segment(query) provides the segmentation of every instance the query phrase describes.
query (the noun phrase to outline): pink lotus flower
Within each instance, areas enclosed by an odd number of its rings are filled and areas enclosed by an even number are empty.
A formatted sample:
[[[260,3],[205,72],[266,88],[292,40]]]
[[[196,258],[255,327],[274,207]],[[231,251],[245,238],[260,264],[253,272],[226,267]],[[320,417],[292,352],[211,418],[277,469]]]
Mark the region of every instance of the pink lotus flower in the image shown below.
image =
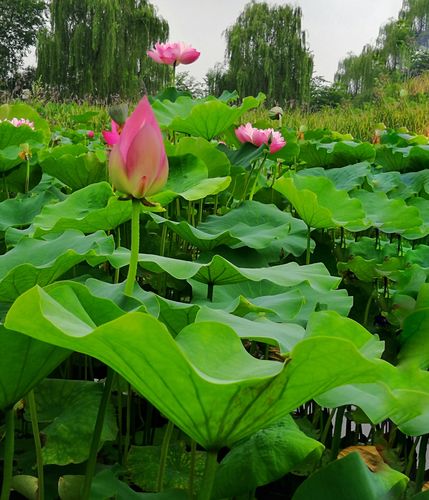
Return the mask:
[[[5,122],[7,122],[11,124],[16,127],[19,127],[25,125],[29,127],[33,130],[35,130],[35,128],[34,123],[28,120],[29,119],[21,118],[19,119],[15,117],[11,119],[6,119],[0,120],[0,123]]]
[[[120,127],[113,119],[111,122],[111,131],[102,131],[102,134],[105,141],[109,146],[112,146],[119,142],[121,128]]]
[[[161,64],[174,65],[176,66],[180,64],[190,64],[197,60],[200,55],[200,52],[183,42],[167,43],[158,43],[155,44],[155,48],[147,52],[147,55],[156,62]]]
[[[130,195],[135,198],[141,198],[155,194],[165,185],[168,177],[168,161],[164,146],[162,134],[147,97],[144,97],[139,103],[136,109],[127,120],[121,133],[110,154],[109,167],[110,179],[118,191]]]
[[[90,130],[88,130],[87,133],[87,137],[91,139],[93,139],[95,134],[94,135],[94,131]]]
[[[266,129],[258,129],[253,127],[250,123],[246,123],[235,130],[236,136],[241,143],[245,143],[248,142],[258,147],[259,147],[265,144],[269,147],[269,152],[272,154],[278,151],[284,147],[286,143],[280,132],[276,131],[272,128]]]

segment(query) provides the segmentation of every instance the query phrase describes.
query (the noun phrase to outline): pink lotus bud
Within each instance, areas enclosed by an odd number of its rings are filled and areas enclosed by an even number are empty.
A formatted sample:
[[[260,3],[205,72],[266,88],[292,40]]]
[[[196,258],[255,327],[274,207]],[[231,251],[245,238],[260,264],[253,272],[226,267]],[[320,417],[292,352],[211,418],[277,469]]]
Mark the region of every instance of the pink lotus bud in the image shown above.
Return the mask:
[[[284,147],[286,142],[280,133],[281,132],[275,131],[271,128],[267,129],[259,129],[252,127],[251,123],[246,123],[235,130],[236,136],[241,143],[245,143],[248,142],[258,147],[259,147],[265,144],[269,147],[269,152],[272,154],[278,151]]]
[[[94,138],[94,131],[90,130],[87,133],[87,137],[91,139]]]
[[[102,134],[106,143],[110,146],[112,146],[119,142],[120,132],[120,128],[118,124],[114,121],[112,119],[111,124],[111,131],[102,131]]]
[[[137,107],[125,123],[124,128],[110,154],[109,167],[110,179],[118,191],[130,195],[135,198],[141,198],[155,194],[165,185],[168,177],[168,161],[165,150],[161,131],[146,95],[139,103]]]
[[[197,60],[200,55],[200,52],[183,42],[177,42],[173,43],[156,43],[154,49],[147,51],[147,55],[157,63],[171,65],[190,64]]]

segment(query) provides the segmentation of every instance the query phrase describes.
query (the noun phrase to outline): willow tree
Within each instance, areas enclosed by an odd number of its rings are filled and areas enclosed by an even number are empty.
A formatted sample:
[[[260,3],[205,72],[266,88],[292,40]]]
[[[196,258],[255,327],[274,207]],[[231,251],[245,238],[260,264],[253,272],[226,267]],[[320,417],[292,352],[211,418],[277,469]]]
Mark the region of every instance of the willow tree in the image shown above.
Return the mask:
[[[393,82],[399,82],[417,74],[427,68],[429,43],[429,0],[403,0],[403,4],[397,19],[389,22],[380,28],[378,38],[375,46],[366,46],[360,55],[349,55],[339,63],[338,70],[335,77],[336,81],[346,86],[351,96],[358,96],[364,100],[372,97],[375,90],[380,81],[384,83]]]
[[[165,81],[167,77],[166,68],[152,62],[146,55],[146,51],[157,41],[165,41],[169,30],[167,22],[158,16],[154,6],[146,0],[50,0],[50,28],[40,33],[38,40],[37,52],[38,60],[37,72],[43,82],[57,88],[67,95],[86,96],[109,99],[115,96],[131,98],[144,91],[152,92],[157,90]]]
[[[288,5],[276,6],[271,6],[264,2],[258,3],[253,1],[246,6],[233,25],[225,31],[226,41],[226,74],[221,78],[236,89],[240,95],[254,95],[261,91],[266,92],[268,101],[273,103],[294,105],[309,101],[310,85],[313,69],[313,59],[307,47],[305,34],[301,27],[301,10]]]

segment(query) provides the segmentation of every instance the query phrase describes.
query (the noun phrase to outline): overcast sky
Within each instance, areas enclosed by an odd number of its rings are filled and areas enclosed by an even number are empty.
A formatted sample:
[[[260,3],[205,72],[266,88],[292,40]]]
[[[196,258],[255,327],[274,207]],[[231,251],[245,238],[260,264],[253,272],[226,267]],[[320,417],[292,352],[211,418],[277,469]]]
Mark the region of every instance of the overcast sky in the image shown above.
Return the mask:
[[[402,4],[402,0],[296,0],[292,1],[266,0],[271,4],[283,5],[287,3],[301,7],[303,14],[303,28],[307,33],[308,45],[314,56],[316,74],[332,81],[339,61],[350,52],[359,53],[365,44],[375,42],[380,26],[392,18],[396,18]],[[185,41],[201,51],[200,59],[189,66],[182,66],[178,69],[189,70],[197,79],[203,79],[207,71],[217,62],[224,62],[225,40],[222,34],[225,29],[234,23],[246,4],[248,0],[150,0],[157,8],[159,14],[168,21],[170,28],[170,41]]]

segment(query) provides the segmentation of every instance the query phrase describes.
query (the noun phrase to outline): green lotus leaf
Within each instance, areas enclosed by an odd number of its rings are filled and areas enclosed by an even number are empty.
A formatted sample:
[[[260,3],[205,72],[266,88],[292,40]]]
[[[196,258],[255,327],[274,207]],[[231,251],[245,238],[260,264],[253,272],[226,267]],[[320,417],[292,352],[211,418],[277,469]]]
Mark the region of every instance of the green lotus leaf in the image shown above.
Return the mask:
[[[401,199],[389,199],[385,193],[381,192],[372,193],[364,190],[358,190],[353,195],[362,205],[371,226],[375,227],[386,233],[393,233],[404,234],[405,238],[409,234],[413,234],[416,228],[422,225],[423,221],[417,208],[412,206],[407,206],[405,202]]]
[[[228,176],[230,172],[230,162],[227,156],[218,149],[215,145],[200,137],[183,137],[176,146],[170,148],[175,152],[171,153],[167,148],[168,155],[180,156],[188,154],[192,154],[205,163],[208,173],[208,177],[217,177]]]
[[[248,97],[244,98],[241,106],[230,106],[218,100],[207,100],[194,105],[189,114],[184,118],[178,116],[174,118],[170,126],[173,130],[189,134],[196,137],[202,137],[209,141],[216,137],[238,121],[240,117],[250,109],[258,107],[265,99],[265,95],[261,93],[256,97]]]
[[[81,144],[76,145],[70,145],[58,146],[54,148],[43,151],[39,156],[40,163],[44,172],[58,179],[65,184],[75,190],[83,188],[91,184],[101,182],[107,180],[107,156],[105,152],[101,150],[94,152],[88,151],[86,147]]]
[[[409,169],[410,162],[409,157],[409,153],[412,146],[400,147],[383,145],[377,149],[375,162],[383,167],[383,170],[386,172],[394,171],[399,172],[403,172]]]
[[[42,429],[45,438],[42,452],[44,464],[51,464],[64,465],[83,462],[88,458],[92,435],[103,390],[102,385],[94,382],[60,379],[45,379],[34,389],[37,408],[38,421],[47,425]],[[117,431],[116,419],[112,403],[107,408],[102,430],[100,448],[104,441],[115,439]],[[30,416],[26,413],[26,418],[30,421]]]
[[[42,342],[6,329],[0,325],[0,352],[3,353],[0,365],[0,409],[5,409],[11,407],[42,380],[46,377],[63,361],[71,354],[71,351]]]
[[[22,144],[28,144],[33,154],[44,145],[42,143],[44,139],[42,131],[36,131],[25,125],[17,127],[8,122],[1,122],[1,116],[0,119],[0,172],[6,172],[20,164],[23,163],[23,159],[18,155],[22,150]]]
[[[347,290],[327,290],[315,289],[308,283],[295,284],[291,287],[280,286],[265,280],[258,282],[249,281],[218,287],[212,301],[208,300],[206,287],[202,284],[191,280],[193,302],[202,305],[219,310],[227,311],[236,315],[243,316],[250,314],[263,314],[273,322],[296,323],[305,326],[309,316],[313,311],[323,309],[333,310],[343,315],[347,315],[351,308],[353,299],[347,295]]]
[[[261,158],[266,150],[267,150],[265,145],[260,146],[259,148],[255,146],[250,143],[246,143],[240,144],[238,149],[232,149],[227,146],[223,144],[218,144],[218,149],[226,155],[233,166],[239,168],[249,168],[252,163],[259,158]],[[243,170],[238,170],[241,172]]]
[[[22,103],[16,103],[14,104],[5,104],[0,107],[0,120],[16,118],[20,119],[23,118],[27,119],[34,123],[35,130],[42,133],[43,139],[41,142],[48,143],[51,135],[50,128],[48,122],[44,119],[29,105]],[[29,141],[23,140],[21,143]]]
[[[385,193],[389,193],[389,196],[393,197],[392,194],[393,191],[403,191],[406,187],[405,183],[402,181],[402,177],[400,173],[396,171],[390,172],[384,172],[378,173],[368,176],[368,183],[371,188],[374,192],[380,191]]]
[[[27,195],[20,195],[14,198],[5,200],[0,203],[0,230],[3,231],[11,227],[18,227],[25,226],[31,223],[36,215],[38,215],[45,205],[52,201],[57,200],[56,196],[51,191],[46,191],[39,193],[31,193]]]
[[[200,322],[213,321],[226,324],[232,327],[240,338],[254,340],[278,347],[281,354],[286,355],[292,350],[293,346],[303,338],[305,334],[304,328],[298,324],[288,323],[289,324],[276,323],[263,317],[257,318],[254,321],[234,315],[218,309],[214,309],[202,306],[196,315],[195,321]]]
[[[304,161],[308,166],[315,167],[341,167],[359,163],[365,161],[373,161],[375,157],[375,147],[368,143],[358,143],[351,141],[344,140],[336,142],[328,143],[314,141],[310,141],[301,145],[300,150],[299,160]]]
[[[150,215],[158,224],[167,224],[170,229],[201,250],[207,251],[222,245],[226,245],[232,248],[239,248],[244,246],[259,250],[264,254],[271,253],[278,258],[281,253],[287,255],[291,253],[296,256],[302,255],[306,247],[306,227],[302,221],[293,217],[288,213],[279,211],[275,206],[252,201],[246,201],[239,207],[222,216],[210,216],[196,228],[184,221],[178,222],[170,221],[155,214]]]
[[[193,107],[202,101],[195,100],[188,96],[180,96],[173,102],[167,99],[161,100],[154,100],[152,104],[153,110],[160,126],[166,128],[170,127],[174,119],[178,117],[185,118],[189,115]]]
[[[429,309],[422,309],[414,312],[407,316],[404,322],[403,329],[400,336],[401,348],[398,357],[401,365],[413,366],[426,370],[429,366],[429,338],[428,334],[429,320]]]
[[[306,176],[295,175],[288,177],[282,177],[275,182],[274,188],[286,197],[290,202],[308,227],[320,229],[325,228],[344,227],[351,231],[359,231],[367,228],[368,224],[364,219],[365,215],[361,203],[354,199],[350,198],[346,191],[336,189],[333,183],[330,179],[323,177],[312,177]]]
[[[115,196],[110,185],[106,181],[96,184],[92,184],[71,194],[62,202],[46,205],[35,218],[32,227],[35,238],[47,233],[54,233],[69,230],[78,230],[84,233],[89,233],[100,230],[112,230],[122,223],[131,219],[131,200],[122,201]]]
[[[358,453],[354,452],[333,462],[317,471],[300,485],[293,496],[293,500],[307,500],[314,497],[320,500],[330,500],[334,498],[352,500],[378,500],[392,498],[401,498],[409,481],[408,477],[384,464],[375,473],[371,471]]]
[[[318,176],[327,177],[331,179],[337,189],[344,190],[348,192],[362,186],[362,185],[370,174],[370,162],[362,162],[360,163],[339,168],[332,168],[326,170],[320,167],[302,169],[298,173],[299,175],[308,176]]]
[[[114,249],[114,243],[113,238],[100,231],[87,236],[77,231],[71,230],[60,235],[50,236],[39,240],[28,238],[23,239],[11,250],[5,254],[0,256],[0,301],[12,302],[18,295],[36,284],[44,286],[57,279],[67,271],[80,262],[86,261],[93,266],[105,261],[108,255],[111,255]]]
[[[297,285],[307,280],[315,290],[324,291],[334,289],[339,283],[339,278],[330,276],[326,268],[322,263],[318,263],[305,266],[300,266],[295,262],[267,268],[238,268],[222,257],[216,254],[208,264],[180,260],[151,254],[139,254],[138,260],[141,267],[149,271],[156,273],[166,272],[177,279],[193,279],[203,283],[215,285],[223,285],[243,282],[248,280],[253,281],[259,281],[266,280],[278,285],[287,287]],[[128,266],[130,253],[128,249],[118,248],[109,259],[115,268]]]
[[[92,322],[74,315],[75,304],[69,302],[70,290],[64,285],[65,304],[58,287],[55,299],[38,286],[21,295],[12,306],[6,318],[5,326],[48,343],[75,350],[94,356],[111,366],[176,425],[207,449],[218,449],[224,446],[229,446],[280,419],[308,400],[334,387],[359,381],[370,383],[377,379],[378,366],[381,361],[366,359],[351,340],[329,335],[309,337],[296,344],[285,363],[259,360],[249,355],[244,349],[240,339],[232,329],[225,324],[209,322],[192,324],[184,328],[174,341],[164,325],[150,315],[137,312],[131,312],[97,327]]]
[[[149,492],[157,491],[157,478],[159,470],[159,466],[161,450],[161,446],[131,446],[127,459],[127,477],[144,491]],[[186,447],[184,441],[179,441],[169,446],[166,462],[166,466],[164,478],[164,489],[179,488],[182,490],[188,490],[189,478],[192,465],[191,460],[191,453],[186,451]],[[206,453],[202,451],[196,451],[194,469],[194,489],[198,490],[202,479],[206,458]]]
[[[231,177],[218,177],[208,178],[208,168],[205,162],[196,156],[190,153],[179,156],[169,156],[169,178],[163,190],[155,195],[150,197],[151,201],[166,205],[179,196],[189,201],[193,201],[205,198],[206,196],[216,194],[226,189],[229,185],[231,181]]]
[[[274,481],[282,477],[293,469],[303,464],[314,465],[320,460],[324,446],[319,442],[309,437],[301,431],[292,418],[289,415],[267,428],[262,429],[248,439],[237,444],[226,456],[221,462],[217,471],[214,489],[213,498],[218,499],[248,493],[258,487]]]

